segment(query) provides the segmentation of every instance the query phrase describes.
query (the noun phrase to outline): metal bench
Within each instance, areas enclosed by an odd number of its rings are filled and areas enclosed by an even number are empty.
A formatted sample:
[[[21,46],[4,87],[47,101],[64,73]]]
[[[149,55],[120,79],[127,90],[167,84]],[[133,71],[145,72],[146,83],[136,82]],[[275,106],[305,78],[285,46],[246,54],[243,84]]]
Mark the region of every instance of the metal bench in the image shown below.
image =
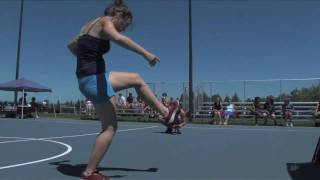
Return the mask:
[[[295,121],[304,120],[302,119],[308,118],[312,118],[317,106],[317,102],[290,102],[292,103],[294,107],[293,114],[293,118],[295,118]],[[249,109],[250,106],[252,106],[252,102],[232,102],[235,106],[239,118],[247,118],[254,117],[254,115]],[[196,118],[212,118],[211,114],[212,110],[213,102],[204,102],[199,105],[194,114],[195,119]],[[275,109],[277,119],[282,117],[282,112],[281,107],[283,103],[284,102],[275,102]],[[227,103],[223,103],[224,107]]]

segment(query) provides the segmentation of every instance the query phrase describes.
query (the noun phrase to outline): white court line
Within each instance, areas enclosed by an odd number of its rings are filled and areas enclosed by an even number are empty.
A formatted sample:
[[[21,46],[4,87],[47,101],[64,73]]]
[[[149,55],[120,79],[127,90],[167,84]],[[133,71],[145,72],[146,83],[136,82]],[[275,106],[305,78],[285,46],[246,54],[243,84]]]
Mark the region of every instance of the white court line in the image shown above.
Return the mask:
[[[56,137],[40,138],[28,138],[12,137],[0,137],[0,139],[3,138],[3,139],[7,138],[14,139],[22,139],[24,140],[7,141],[0,142],[0,144],[12,143],[17,142],[24,142],[38,140],[43,140],[58,139],[71,138],[82,137],[86,136],[97,135],[101,133],[91,133],[89,134],[82,134],[78,135],[62,136]],[[139,128],[129,129],[119,130],[116,132],[125,132],[139,130],[149,129],[159,127],[157,126],[152,126],[148,127]]]
[[[21,142],[32,141],[36,141],[37,139],[32,138],[28,138],[14,137],[0,137],[0,139],[24,139],[22,140],[8,141],[4,141],[0,142],[0,144],[10,143],[13,142]]]
[[[34,119],[12,119],[8,120],[4,119],[0,119],[1,122],[1,120],[6,121],[17,121],[22,122],[20,121],[29,122],[35,122],[48,123],[63,124],[67,124],[84,125],[89,125],[87,124],[93,125],[100,124],[100,122],[99,120],[95,121],[89,120],[59,120],[41,119],[40,120]],[[141,126],[147,126],[144,124],[135,124],[137,125],[131,124],[121,124],[124,123],[126,122],[118,121],[121,125],[122,126],[134,126],[132,127]],[[65,122],[68,121],[70,122]],[[73,121],[75,122],[72,122]]]
[[[97,135],[101,133],[91,133],[89,134],[82,134],[78,135],[62,136],[55,137],[41,138],[38,139],[44,139],[46,140],[49,139],[58,139],[71,138],[82,137],[86,136]],[[116,132],[125,132],[138,130],[142,130],[146,129],[155,128],[159,126],[151,126],[149,127],[138,128],[130,129],[119,130]]]
[[[90,133],[92,134],[87,134],[68,136],[55,137],[43,138],[36,138],[38,139],[33,138],[29,138],[13,137],[0,137],[0,139],[6,139],[4,138],[12,139],[16,138],[17,139],[22,139],[24,140],[10,141],[0,142],[1,143],[3,144],[13,142],[33,141],[45,141],[60,144],[66,147],[67,147],[67,149],[64,153],[48,158],[35,161],[28,162],[24,163],[6,166],[0,167],[0,170],[5,169],[16,167],[33,164],[42,162],[47,161],[61,157],[71,152],[72,151],[72,147],[70,145],[57,141],[49,140],[52,139],[57,139],[70,138],[81,137],[85,136],[96,135],[100,133]],[[150,126],[152,127],[136,128],[132,129],[118,130],[118,132],[126,132],[130,131],[147,129],[159,127],[157,126]]]
[[[50,140],[38,139],[24,138],[20,138],[22,139],[26,139],[39,141],[43,141],[59,144],[64,146],[68,149],[66,151],[58,155],[51,157],[47,158],[34,161],[23,163],[12,165],[0,167],[0,170],[16,167],[28,165],[42,162],[47,161],[58,158],[64,156],[72,151],[72,147],[70,145],[57,141]]]

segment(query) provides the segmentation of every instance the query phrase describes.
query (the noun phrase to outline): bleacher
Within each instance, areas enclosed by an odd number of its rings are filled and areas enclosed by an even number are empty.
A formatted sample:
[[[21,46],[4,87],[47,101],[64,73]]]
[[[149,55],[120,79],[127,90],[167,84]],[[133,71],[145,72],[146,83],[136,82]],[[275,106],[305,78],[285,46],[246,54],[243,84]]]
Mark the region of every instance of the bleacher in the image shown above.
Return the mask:
[[[293,118],[294,118],[298,120],[309,119],[313,117],[313,113],[315,112],[317,105],[318,102],[292,102],[290,103],[294,105]],[[235,102],[231,103],[234,104],[236,108],[236,112],[237,112],[239,118],[249,118],[254,117],[254,114],[248,109],[252,106],[252,102]],[[202,102],[204,103],[200,103],[198,107],[195,111],[194,116],[196,118],[212,118],[211,114],[212,110],[213,102]],[[283,102],[274,102],[275,106],[276,115],[277,119],[282,117],[282,112],[281,108],[283,104]],[[223,103],[224,106],[226,106],[226,103]]]
[[[295,122],[299,121],[301,122],[306,121],[310,121],[308,122],[314,121],[319,125],[319,119],[315,121],[312,114],[315,112],[318,102],[290,102],[294,105],[293,118]],[[153,113],[144,111],[142,107],[136,106],[130,107],[117,107],[116,112],[117,110],[117,115],[120,119],[124,119],[129,118],[139,120],[154,120],[153,118],[157,116]],[[193,115],[195,121],[205,122],[212,119],[212,110],[213,102],[203,102],[199,104],[197,108],[195,108],[195,112]],[[250,121],[254,118],[254,114],[250,111],[250,107],[254,104],[251,102],[234,102],[236,110],[237,117],[233,119],[239,119],[241,125],[241,119],[247,119]],[[275,102],[276,118],[278,119],[282,119],[282,106],[283,102]],[[84,119],[97,119],[96,113],[93,111],[88,114],[84,108],[81,114]],[[226,106],[226,103],[223,103],[223,106]]]
[[[118,107],[116,111],[117,111],[117,115],[120,116],[144,116],[149,114],[145,113],[141,107]]]
[[[122,117],[150,117],[154,116],[154,114],[147,112],[144,111],[142,107],[137,106],[134,106],[130,107],[117,107],[116,110],[117,116]],[[81,113],[81,117],[84,119],[97,119],[97,116],[93,108],[92,112],[91,110],[90,112],[84,108],[82,108]]]

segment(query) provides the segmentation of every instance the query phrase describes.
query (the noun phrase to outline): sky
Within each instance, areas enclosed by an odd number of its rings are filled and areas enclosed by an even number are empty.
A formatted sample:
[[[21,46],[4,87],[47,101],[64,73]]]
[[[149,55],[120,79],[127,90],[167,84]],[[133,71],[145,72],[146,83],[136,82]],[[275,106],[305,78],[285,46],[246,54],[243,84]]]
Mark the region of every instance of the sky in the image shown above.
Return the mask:
[[[193,0],[193,70],[194,86],[197,87],[204,82],[214,81],[280,79],[320,77],[319,69],[320,65],[320,26],[318,22],[320,18],[320,2],[309,0],[293,0],[289,1],[279,0]],[[75,100],[81,97],[75,76],[76,60],[68,51],[66,47],[69,40],[78,33],[82,25],[98,16],[102,15],[105,7],[112,1],[109,0],[25,0],[24,17],[22,37],[20,64],[20,76],[40,83],[52,89],[54,98],[61,101]],[[163,82],[150,87],[158,93],[165,91],[175,93],[183,91],[183,82],[188,82],[188,0],[127,0],[126,2],[134,14],[134,25],[128,30],[124,34],[137,42],[145,48],[160,57],[161,62],[154,67],[149,67],[144,58],[113,43],[110,52],[105,56],[108,71],[138,72],[148,82]],[[15,70],[18,35],[20,4],[18,0],[0,0],[0,20],[1,24],[0,33],[0,83],[15,79]],[[279,82],[269,83],[254,83],[247,87],[246,97],[258,94],[279,92]],[[209,88],[209,83],[203,84],[205,90],[229,94],[237,90],[242,95],[242,82],[235,82],[230,84],[226,83]],[[0,92],[0,100],[9,100],[13,98],[13,93]],[[46,94],[32,94],[28,97],[35,96],[39,99],[51,96]],[[295,82],[288,82],[288,88],[300,84]],[[287,84],[282,84],[284,90]]]

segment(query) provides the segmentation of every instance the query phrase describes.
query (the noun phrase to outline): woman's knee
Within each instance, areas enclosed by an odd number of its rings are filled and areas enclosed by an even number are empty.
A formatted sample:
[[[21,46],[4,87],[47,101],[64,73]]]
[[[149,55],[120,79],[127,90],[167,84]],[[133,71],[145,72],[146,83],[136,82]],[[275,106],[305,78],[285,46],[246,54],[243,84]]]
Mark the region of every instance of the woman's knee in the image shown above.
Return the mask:
[[[145,84],[144,79],[140,76],[141,75],[137,73],[133,73],[132,78],[134,82],[134,85],[137,86],[141,86]]]

